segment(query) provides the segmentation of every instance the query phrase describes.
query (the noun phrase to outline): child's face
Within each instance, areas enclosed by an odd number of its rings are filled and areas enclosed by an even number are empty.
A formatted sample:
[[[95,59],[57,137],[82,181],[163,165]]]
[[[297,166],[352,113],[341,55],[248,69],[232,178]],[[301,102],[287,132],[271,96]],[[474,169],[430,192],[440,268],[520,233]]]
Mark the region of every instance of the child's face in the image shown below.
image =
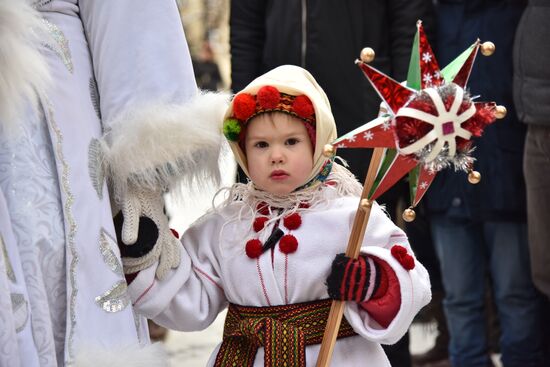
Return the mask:
[[[252,119],[248,124],[245,142],[245,147],[248,164],[248,171],[251,179],[258,188],[276,194],[287,194],[304,184],[310,174],[313,167],[313,152],[312,145],[305,126],[299,119],[285,113],[264,113]]]

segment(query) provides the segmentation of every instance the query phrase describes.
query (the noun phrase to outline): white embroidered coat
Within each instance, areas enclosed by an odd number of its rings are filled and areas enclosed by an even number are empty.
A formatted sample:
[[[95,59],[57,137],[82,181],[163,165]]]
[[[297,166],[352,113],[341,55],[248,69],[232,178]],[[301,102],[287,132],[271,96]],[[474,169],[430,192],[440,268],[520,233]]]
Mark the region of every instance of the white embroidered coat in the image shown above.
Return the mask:
[[[301,212],[302,225],[292,232],[280,225],[285,234],[290,233],[296,237],[299,244],[296,252],[288,255],[279,251],[277,243],[272,256],[267,252],[255,260],[245,254],[245,243],[252,238],[259,238],[263,243],[272,231],[273,222],[257,234],[252,228],[253,214],[245,209],[241,220],[236,219],[244,204],[236,202],[215,213],[207,214],[182,235],[182,262],[179,268],[171,271],[167,279],[160,282],[154,278],[155,265],[140,272],[129,288],[131,297],[138,312],[170,328],[186,331],[202,330],[211,324],[217,315],[229,302],[247,306],[269,306],[303,302],[328,298],[325,283],[334,255],[345,251],[359,199],[355,197],[337,197],[335,188],[324,186],[323,193],[329,202],[321,202]],[[390,247],[396,244],[404,246],[412,254],[406,235],[385,214],[376,203],[372,210],[361,252],[378,257],[387,262],[396,273],[401,293],[401,304],[397,315],[387,328],[383,328],[355,303],[346,303],[345,317],[359,335],[338,340],[334,349],[332,366],[357,366],[366,364],[374,367],[390,365],[379,343],[394,343],[406,332],[416,313],[429,301],[431,296],[429,278],[425,269],[418,261],[413,270],[407,271],[391,256]],[[307,367],[315,365],[320,345],[306,346]],[[263,348],[259,348],[254,366],[264,366]],[[219,345],[210,357],[209,366],[214,362]]]
[[[39,104],[35,107],[28,101],[12,121],[0,121],[0,125],[15,127],[16,135],[0,135],[0,362],[0,366],[49,367],[68,365],[87,366],[156,366],[165,364],[153,354],[146,357],[138,352],[139,346],[149,343],[145,320],[135,315],[130,304],[116,243],[109,196],[97,152],[98,141],[110,128],[110,122],[146,104],[155,106],[157,119],[147,119],[162,131],[163,117],[160,112],[165,104],[182,104],[197,93],[189,55],[175,0],[35,0],[32,5],[39,13],[37,19],[47,30],[39,35],[39,54],[33,56],[44,58],[52,81],[40,94]],[[18,70],[33,60],[13,51],[23,44],[18,44],[20,33],[32,30],[14,31],[31,9],[22,10],[23,1],[0,0],[1,88],[18,87],[17,82],[3,84],[12,77],[34,78]],[[21,59],[9,60],[19,55]]]

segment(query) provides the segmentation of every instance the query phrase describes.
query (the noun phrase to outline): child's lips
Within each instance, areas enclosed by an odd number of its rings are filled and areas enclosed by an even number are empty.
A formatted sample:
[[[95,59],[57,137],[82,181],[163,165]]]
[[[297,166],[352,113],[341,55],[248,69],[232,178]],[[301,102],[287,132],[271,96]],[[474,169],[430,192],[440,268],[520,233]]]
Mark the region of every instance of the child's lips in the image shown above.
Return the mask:
[[[270,178],[274,180],[282,180],[286,179],[289,175],[288,173],[282,170],[275,170],[270,174]]]

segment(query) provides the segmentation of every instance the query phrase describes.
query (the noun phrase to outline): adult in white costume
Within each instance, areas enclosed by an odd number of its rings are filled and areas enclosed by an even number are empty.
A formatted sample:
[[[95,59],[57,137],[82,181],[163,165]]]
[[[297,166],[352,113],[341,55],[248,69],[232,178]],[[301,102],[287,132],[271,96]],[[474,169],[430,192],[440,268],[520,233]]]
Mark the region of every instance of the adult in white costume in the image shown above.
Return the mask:
[[[113,226],[111,202],[116,202],[128,215],[125,231],[126,243],[135,238],[133,223],[140,214],[151,210],[150,198],[157,209],[162,206],[161,189],[168,189],[181,179],[208,178],[216,175],[219,134],[216,125],[208,124],[209,116],[215,115],[217,122],[224,109],[203,111],[194,103],[198,99],[217,99],[223,97],[198,95],[186,43],[175,2],[171,0],[42,0],[33,2],[0,0],[0,366],[165,366],[157,348],[149,346],[146,323],[133,312],[127,292]],[[166,240],[160,252],[167,269],[180,263],[172,243]],[[107,182],[117,195],[110,197]],[[161,140],[164,148],[155,149]]]

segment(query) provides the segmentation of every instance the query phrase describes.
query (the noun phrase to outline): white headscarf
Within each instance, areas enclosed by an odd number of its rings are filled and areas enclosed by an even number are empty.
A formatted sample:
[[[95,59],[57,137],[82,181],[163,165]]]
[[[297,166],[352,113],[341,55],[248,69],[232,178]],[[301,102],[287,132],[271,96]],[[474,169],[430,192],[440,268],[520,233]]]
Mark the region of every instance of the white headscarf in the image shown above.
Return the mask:
[[[313,156],[313,167],[306,181],[301,186],[315,179],[332,159],[323,155],[323,149],[325,145],[336,139],[337,135],[335,121],[331,110],[329,101],[325,93],[310,73],[301,67],[290,65],[283,65],[272,70],[255,79],[239,93],[247,93],[255,96],[260,88],[266,86],[272,86],[278,89],[282,93],[288,94],[293,96],[306,95],[312,102],[315,112],[315,123],[316,135],[315,150]],[[239,145],[239,142],[229,141],[230,146],[235,156],[238,163],[249,178],[246,156]],[[224,120],[233,116],[233,100],[229,106],[225,114]]]

